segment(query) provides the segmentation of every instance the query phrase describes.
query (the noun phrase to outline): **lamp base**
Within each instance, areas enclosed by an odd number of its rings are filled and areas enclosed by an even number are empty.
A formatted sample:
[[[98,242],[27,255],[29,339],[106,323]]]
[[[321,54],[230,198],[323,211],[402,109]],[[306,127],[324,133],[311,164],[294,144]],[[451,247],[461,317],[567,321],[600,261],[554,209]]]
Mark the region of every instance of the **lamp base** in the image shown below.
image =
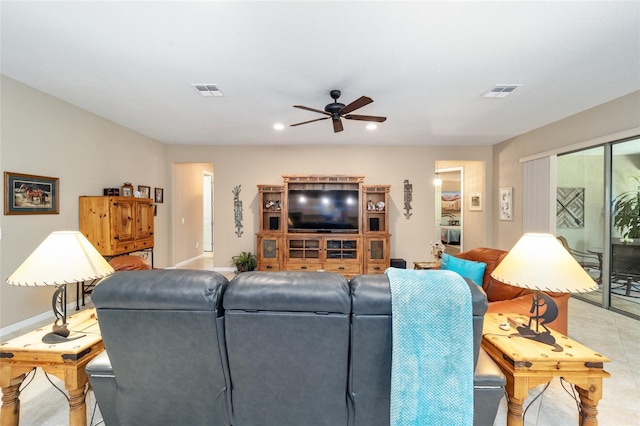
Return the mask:
[[[68,342],[76,340],[81,338],[86,335],[80,335],[69,338],[70,331],[67,328],[66,324],[61,325],[53,324],[53,331],[43,336],[41,340],[43,343],[52,344],[56,344]]]
[[[563,350],[562,346],[556,344],[556,341],[549,331],[540,332],[536,332],[532,330],[526,326],[520,326],[516,328],[520,336],[537,342],[542,343],[549,345],[553,347],[552,351],[557,352],[562,352]]]

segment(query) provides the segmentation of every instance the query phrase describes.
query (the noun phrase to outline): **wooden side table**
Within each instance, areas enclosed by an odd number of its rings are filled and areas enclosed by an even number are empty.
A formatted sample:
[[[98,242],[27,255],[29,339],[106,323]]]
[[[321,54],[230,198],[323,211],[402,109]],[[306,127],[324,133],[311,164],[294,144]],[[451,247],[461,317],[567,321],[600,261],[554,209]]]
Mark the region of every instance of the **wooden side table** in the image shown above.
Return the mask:
[[[505,331],[499,328],[500,323],[509,323],[509,317],[520,324],[528,324],[528,318],[517,314],[502,314],[490,313],[485,315],[484,322],[482,346],[502,370],[507,379],[508,407],[507,426],[523,426],[523,412],[522,405],[528,395],[529,389],[550,381],[555,377],[562,377],[565,381],[574,385],[580,397],[580,407],[582,414],[579,419],[579,426],[597,426],[597,405],[602,396],[602,379],[611,375],[603,369],[603,362],[609,362],[608,358],[555,331],[551,332],[557,343],[562,347],[562,351],[554,351],[554,347],[519,336],[512,323],[510,330]]]
[[[422,270],[435,269],[439,269],[440,267],[440,262],[438,261],[424,261],[422,262],[414,262],[414,270]]]
[[[69,337],[84,336],[78,339],[58,344],[46,344],[41,341],[43,335],[51,331],[51,324],[24,335],[0,344],[0,384],[2,391],[1,426],[18,426],[20,405],[19,397],[21,384],[27,374],[38,366],[46,372],[62,379],[69,394],[69,426],[86,426],[87,420],[85,399],[88,380],[85,370],[86,364],[104,349],[95,310],[89,309],[67,317],[68,327],[72,332]]]

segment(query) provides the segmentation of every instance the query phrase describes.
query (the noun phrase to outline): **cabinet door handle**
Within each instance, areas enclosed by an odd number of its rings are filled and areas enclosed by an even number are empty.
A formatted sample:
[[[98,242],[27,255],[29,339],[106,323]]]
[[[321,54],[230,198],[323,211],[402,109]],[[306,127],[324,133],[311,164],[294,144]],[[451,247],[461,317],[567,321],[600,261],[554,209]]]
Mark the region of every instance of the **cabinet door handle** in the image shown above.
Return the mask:
[[[373,268],[375,269],[373,270],[379,271],[381,268],[377,266]]]
[[[270,269],[274,268],[270,265],[266,266],[266,269]]]
[[[306,270],[307,268],[307,266],[301,266],[302,271],[303,270]]]
[[[337,269],[339,270],[343,270],[346,268],[342,266],[341,266]]]

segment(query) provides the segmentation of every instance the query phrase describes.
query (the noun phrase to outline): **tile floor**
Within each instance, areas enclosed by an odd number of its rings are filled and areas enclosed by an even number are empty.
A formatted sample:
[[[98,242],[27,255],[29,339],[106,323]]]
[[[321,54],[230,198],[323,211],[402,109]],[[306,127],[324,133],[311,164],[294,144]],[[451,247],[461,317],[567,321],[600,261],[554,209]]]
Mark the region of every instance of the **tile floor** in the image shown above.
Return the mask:
[[[598,406],[598,418],[600,426],[640,426],[640,321],[635,320],[572,298],[570,301],[569,336],[606,356],[612,361],[604,366],[613,376],[604,380],[604,396]],[[60,426],[69,424],[66,398],[49,383],[42,372],[38,371],[33,381],[21,393],[21,426]],[[525,416],[525,426],[578,425],[578,416],[574,398],[564,390],[559,379],[554,379],[543,395],[532,403]],[[87,399],[88,418],[93,420],[90,425],[102,424],[102,419],[99,410],[95,408],[95,401],[91,392]],[[181,266],[182,269],[213,269],[212,256],[207,256],[190,264]],[[503,398],[494,426],[506,425],[506,403]],[[545,386],[542,385],[530,391],[530,396],[525,403],[525,408]],[[61,381],[54,377],[51,381],[60,387]]]

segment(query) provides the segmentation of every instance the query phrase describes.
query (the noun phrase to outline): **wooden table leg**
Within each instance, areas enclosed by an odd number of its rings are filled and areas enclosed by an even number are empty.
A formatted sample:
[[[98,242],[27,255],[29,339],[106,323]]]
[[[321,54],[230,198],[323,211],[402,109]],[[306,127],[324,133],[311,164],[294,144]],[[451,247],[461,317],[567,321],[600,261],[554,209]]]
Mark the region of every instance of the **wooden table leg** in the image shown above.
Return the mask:
[[[598,426],[597,414],[598,414],[597,408],[598,400],[594,400],[590,398],[590,393],[587,389],[583,389],[576,385],[575,388],[579,394],[580,400],[580,409],[581,411],[579,419],[579,426]]]
[[[19,426],[20,402],[19,398],[20,392],[20,387],[26,375],[27,374],[23,374],[10,380],[8,384],[2,388],[2,405],[0,413],[1,421],[2,426]]]
[[[75,389],[69,389],[69,426],[86,426],[87,421],[86,408],[86,394],[85,390],[86,386]]]
[[[507,426],[523,426],[523,404],[524,400],[516,398],[510,395],[508,401]]]
[[[511,378],[511,377],[507,375],[507,383],[505,388],[508,395],[508,401],[507,426],[524,426],[523,413],[523,404],[527,397],[529,388],[529,381],[527,377],[520,376]]]

